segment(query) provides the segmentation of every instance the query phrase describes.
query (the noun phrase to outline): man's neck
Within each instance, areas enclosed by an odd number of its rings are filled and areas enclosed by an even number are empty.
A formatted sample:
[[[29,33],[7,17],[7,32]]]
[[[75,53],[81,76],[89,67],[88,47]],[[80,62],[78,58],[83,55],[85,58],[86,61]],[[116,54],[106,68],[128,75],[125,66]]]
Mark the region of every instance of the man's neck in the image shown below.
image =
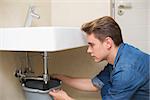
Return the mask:
[[[117,54],[118,50],[119,47],[113,47],[110,51],[110,52],[107,58],[108,63],[112,64],[113,65]]]

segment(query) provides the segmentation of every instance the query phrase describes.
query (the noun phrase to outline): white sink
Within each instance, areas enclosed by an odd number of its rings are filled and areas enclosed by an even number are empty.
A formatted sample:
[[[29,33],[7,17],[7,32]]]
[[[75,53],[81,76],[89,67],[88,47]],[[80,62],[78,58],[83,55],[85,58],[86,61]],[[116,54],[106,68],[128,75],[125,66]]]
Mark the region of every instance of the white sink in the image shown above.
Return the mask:
[[[50,52],[64,50],[68,49],[75,48],[87,45],[87,44],[84,33],[77,27],[19,27],[17,28],[0,28],[0,50],[23,51],[48,51]]]

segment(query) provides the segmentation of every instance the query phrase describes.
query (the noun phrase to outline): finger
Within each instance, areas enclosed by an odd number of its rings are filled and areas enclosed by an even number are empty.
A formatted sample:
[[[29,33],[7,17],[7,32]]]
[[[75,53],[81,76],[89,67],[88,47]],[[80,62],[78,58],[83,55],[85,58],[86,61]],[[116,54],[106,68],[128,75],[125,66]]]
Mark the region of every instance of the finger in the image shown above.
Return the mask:
[[[53,89],[49,91],[53,92],[57,92],[56,91],[55,89]]]
[[[49,94],[53,96],[55,96],[55,92],[50,91]]]
[[[53,89],[54,90],[50,90],[49,93],[49,94],[53,96],[59,91],[61,90],[57,90]]]

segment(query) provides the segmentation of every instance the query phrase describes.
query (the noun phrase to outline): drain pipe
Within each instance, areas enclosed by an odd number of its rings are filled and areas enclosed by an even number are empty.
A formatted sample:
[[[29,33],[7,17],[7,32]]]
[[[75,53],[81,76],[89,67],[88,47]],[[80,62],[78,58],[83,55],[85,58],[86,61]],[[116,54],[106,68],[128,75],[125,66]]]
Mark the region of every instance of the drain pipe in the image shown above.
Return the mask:
[[[47,83],[49,78],[48,75],[48,55],[47,51],[44,51],[43,60],[44,68],[43,69],[44,73],[43,74],[43,79],[46,85]]]

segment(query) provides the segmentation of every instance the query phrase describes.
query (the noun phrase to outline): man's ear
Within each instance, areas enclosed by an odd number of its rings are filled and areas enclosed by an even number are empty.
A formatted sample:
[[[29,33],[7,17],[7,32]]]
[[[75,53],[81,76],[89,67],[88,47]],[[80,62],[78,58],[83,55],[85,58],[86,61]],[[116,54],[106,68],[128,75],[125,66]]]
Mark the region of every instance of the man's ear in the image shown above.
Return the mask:
[[[106,48],[109,49],[112,47],[113,42],[112,38],[108,37],[106,37],[104,41],[103,41]]]

